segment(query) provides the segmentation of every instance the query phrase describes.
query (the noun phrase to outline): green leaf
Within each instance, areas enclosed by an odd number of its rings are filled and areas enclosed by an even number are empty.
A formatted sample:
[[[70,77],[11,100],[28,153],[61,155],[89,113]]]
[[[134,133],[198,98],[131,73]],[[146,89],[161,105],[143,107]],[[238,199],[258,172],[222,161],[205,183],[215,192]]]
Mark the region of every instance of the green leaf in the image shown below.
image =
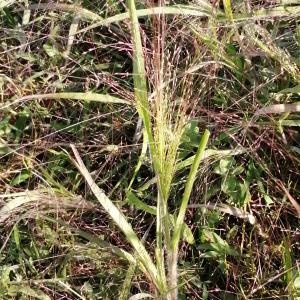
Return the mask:
[[[4,155],[10,152],[11,150],[8,146],[5,140],[4,140],[0,138],[0,155]]]
[[[229,244],[217,234],[216,233],[212,231],[207,229],[203,229],[202,232],[201,238],[201,242],[204,243],[199,247],[202,249],[209,250],[213,251],[209,254],[212,255],[221,256],[228,255],[236,256],[239,254],[236,250],[229,246]]]
[[[198,146],[200,138],[198,123],[197,121],[193,120],[186,125],[184,132],[181,137],[181,141],[180,150],[178,157],[179,161],[180,160],[184,158],[189,154],[190,154],[193,149]]]
[[[6,289],[8,289],[8,286],[10,282],[10,274],[13,269],[13,267],[5,266],[4,265],[1,269],[0,278],[0,286],[2,286]]]
[[[24,111],[19,113],[17,118],[14,124],[15,129],[19,131],[20,132],[24,131],[26,127],[26,123],[28,122],[30,115],[28,111],[24,110]]]
[[[300,276],[299,276],[295,278],[294,282],[294,286],[296,289],[300,289]]]
[[[277,17],[295,17],[300,11],[300,7],[299,5],[291,7],[284,5],[266,9],[253,10],[250,14],[246,13],[236,14],[233,15],[231,8],[229,5],[229,0],[222,0],[225,1],[227,18],[225,18],[223,13],[219,11],[216,12],[208,2],[202,2],[200,7],[191,5],[179,5],[155,7],[144,9],[140,9],[136,10],[137,18],[141,18],[148,17],[152,15],[176,15],[200,17],[210,17],[214,16],[217,22],[228,22],[228,18],[232,21],[239,22],[243,21],[247,22],[251,19],[261,19]],[[100,18],[100,21],[93,24],[78,31],[77,33],[81,33],[102,26],[108,26],[112,23],[118,23],[127,19],[131,16],[126,12],[104,19],[97,15],[86,18],[92,21],[99,20]],[[82,7],[77,6],[77,14],[84,10]],[[74,11],[70,4],[70,11]]]
[[[183,240],[184,240],[191,245],[193,245],[195,242],[194,236],[191,230],[185,222],[183,226],[183,231],[182,236]]]
[[[27,170],[25,170],[23,171],[14,178],[10,183],[12,186],[20,185],[19,184],[27,180],[31,175],[29,171]]]
[[[271,203],[272,205],[274,202],[271,197],[267,194],[263,194],[263,197],[268,207]]]
[[[221,175],[225,175],[228,174],[229,171],[232,166],[234,165],[235,161],[232,157],[227,157],[229,158],[224,158],[220,160],[218,165],[214,168],[214,172],[217,174]]]
[[[174,231],[172,239],[172,249],[178,252],[178,245],[180,238],[180,234],[183,229],[184,221],[185,216],[188,203],[192,190],[193,185],[204,153],[209,140],[210,132],[206,129],[203,134],[200,141],[199,146],[189,173],[180,207],[178,215],[175,224]]]
[[[241,166],[238,166],[233,170],[231,174],[235,176],[238,175],[242,174],[244,171],[244,167],[240,165]]]
[[[13,236],[16,246],[17,249],[20,250],[20,234],[17,224],[15,224],[13,228]]]
[[[238,182],[235,176],[224,177],[223,182],[221,188],[224,193],[229,193],[236,192],[237,190]]]
[[[191,147],[197,147],[199,143],[200,139],[200,135],[199,131],[198,122],[194,120],[191,120],[186,126],[182,135],[181,139],[182,143],[186,143]]]
[[[135,11],[136,18],[148,17],[152,15],[158,15],[162,14],[167,15],[180,15],[187,16],[206,17],[212,15],[211,7],[212,6],[208,5],[202,8],[193,6],[183,5],[176,5],[172,6],[153,7],[145,9],[139,9]],[[129,18],[130,18],[130,14],[126,12],[127,13],[122,13],[102,20],[91,25],[77,32],[80,33],[85,32],[92,29],[102,26],[108,26],[112,23],[118,23]]]
[[[56,57],[54,56],[58,56],[60,55],[60,51],[53,45],[49,44],[45,44],[44,43],[43,48],[48,56],[51,58]]]
[[[128,203],[133,205],[138,209],[142,210],[153,215],[157,215],[156,207],[150,206],[145,203],[138,198],[131,190],[127,194],[127,198],[125,199],[129,202]],[[194,244],[194,238],[193,234],[191,230],[185,222],[183,226],[182,236],[183,240],[184,240],[190,244]],[[173,215],[169,215],[170,220],[173,227],[174,227],[175,223]]]
[[[133,192],[129,191],[127,194],[127,199],[128,203],[133,205],[137,208],[151,214],[156,215],[157,212],[155,207],[150,206],[145,203],[138,198]]]
[[[217,158],[232,159],[231,156],[239,155],[245,153],[246,151],[245,149],[239,148],[241,149],[229,150],[221,150],[209,149],[205,150],[203,156],[202,155],[202,160],[207,159],[212,157]],[[192,165],[195,155],[194,155],[178,162],[176,166],[176,170],[178,171],[183,169],[188,166]],[[218,167],[215,168],[218,170]]]
[[[86,9],[79,5],[61,3],[49,2],[44,1],[46,3],[31,4],[27,7],[28,9],[33,10],[48,10],[55,11],[53,10],[61,11],[70,12],[75,14],[83,20],[93,22],[103,20],[103,18],[90,10]],[[10,0],[5,0],[8,1]]]
[[[220,257],[220,253],[216,251],[210,250],[211,251],[206,251],[201,255],[201,257],[208,258],[218,258]],[[204,249],[205,250],[205,246],[200,246],[200,249]]]
[[[257,180],[257,185],[260,192],[261,193],[262,193],[264,199],[267,205],[269,205],[275,202],[273,202],[273,201],[266,191],[262,181],[261,180]]]
[[[260,178],[261,174],[261,169],[255,166],[254,162],[252,161],[251,160],[248,164],[247,168],[246,177],[248,182],[251,183],[253,180],[258,179]]]
[[[296,127],[300,127],[300,120],[280,120],[280,125],[283,126]]]
[[[241,207],[250,202],[251,200],[251,195],[249,190],[249,186],[247,182],[243,182],[245,183],[239,183],[240,193],[240,199],[239,204]]]
[[[300,84],[297,85],[291,88],[284,89],[280,91],[279,92],[279,93],[284,94],[295,93],[299,94],[300,92]]]

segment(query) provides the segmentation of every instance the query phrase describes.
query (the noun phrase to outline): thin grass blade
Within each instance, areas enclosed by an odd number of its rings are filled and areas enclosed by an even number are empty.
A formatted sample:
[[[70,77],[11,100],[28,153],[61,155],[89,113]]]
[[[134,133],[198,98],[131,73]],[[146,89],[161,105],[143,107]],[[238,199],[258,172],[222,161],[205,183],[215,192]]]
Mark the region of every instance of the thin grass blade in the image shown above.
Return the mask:
[[[31,4],[27,6],[29,7],[23,8],[15,9],[16,12],[21,11],[25,9],[34,10],[56,10],[68,12],[76,14],[80,18],[85,21],[89,21],[93,22],[103,20],[103,18],[97,14],[87,9],[86,9],[79,5],[75,5],[60,3],[49,2],[47,3]],[[3,1],[6,2],[16,2],[12,0],[6,0],[8,1]],[[0,3],[0,9],[1,7],[1,1]]]
[[[73,19],[72,24],[70,26],[68,38],[67,47],[64,53],[65,56],[68,56],[70,53],[72,46],[74,42],[75,36],[77,32],[79,24],[80,19],[79,16],[74,16]]]
[[[192,165],[190,171],[186,184],[183,197],[182,200],[177,219],[176,220],[173,238],[172,239],[172,249],[176,249],[177,246],[180,238],[180,234],[184,221],[185,214],[188,203],[192,190],[193,185],[196,178],[196,175],[206,147],[207,145],[210,133],[207,129],[205,131],[202,137],[196,154]]]
[[[169,270],[168,279],[171,285],[170,287],[172,295],[170,299],[177,299],[178,295],[178,289],[177,285],[178,279],[178,273],[177,269],[178,259],[178,246],[180,238],[181,233],[184,227],[184,219],[188,203],[192,190],[192,189],[200,163],[209,139],[210,132],[206,129],[200,141],[200,143],[192,165],[190,171],[186,184],[181,204],[178,215],[176,221],[171,243],[171,251],[172,249],[171,257],[168,268]]]
[[[234,20],[231,6],[231,0],[223,0],[223,3],[225,11],[226,18],[231,22],[233,22],[233,18]]]
[[[0,110],[20,103],[32,100],[53,99],[55,100],[66,99],[70,100],[87,101],[116,104],[123,104],[132,105],[129,101],[113,96],[106,94],[102,94],[87,92],[88,93],[76,92],[63,92],[59,93],[52,93],[46,94],[30,95],[24,96],[13,100],[11,103],[0,106]]]
[[[212,16],[211,10],[206,6],[202,9],[198,7],[194,6],[183,6],[177,5],[179,6],[162,6],[136,10],[136,14],[137,18],[148,17],[152,15],[179,15],[188,16],[203,17],[207,17]],[[77,32],[80,33],[85,32],[100,26],[108,26],[113,23],[117,23],[125,20],[130,18],[130,13],[126,12],[127,13],[122,13],[102,20],[83,29]]]
[[[201,8],[194,6],[181,6],[163,6],[136,10],[136,14],[138,18],[148,17],[152,15],[177,15],[195,17],[214,17],[215,21],[223,23],[228,21],[228,18],[224,14],[217,10],[217,14],[213,14],[211,10],[206,7]],[[300,5],[288,6],[283,5],[275,7],[266,9],[262,9],[254,10],[251,14],[245,13],[233,14],[231,15],[228,7],[228,13],[230,18],[232,18],[236,22],[241,22],[249,20],[260,19],[267,19],[277,17],[297,17],[300,13]],[[125,12],[99,21],[78,31],[78,33],[82,33],[93,29],[97,27],[104,26],[108,26],[113,23],[118,23],[125,20],[129,19],[130,17],[129,13]]]
[[[276,104],[265,107],[262,108],[257,110],[254,115],[256,117],[261,115],[270,114],[291,113],[289,112],[300,112],[300,103],[291,103],[289,104]]]
[[[85,179],[91,190],[99,202],[125,235],[128,240],[131,244],[135,250],[149,277],[152,279],[153,283],[157,283],[157,271],[155,265],[154,265],[150,256],[146,250],[143,244],[139,239],[129,223],[127,221],[125,217],[122,213],[114,204],[96,184],[85,166],[77,150],[74,145],[70,145],[76,158],[75,164],[78,169],[81,173]]]

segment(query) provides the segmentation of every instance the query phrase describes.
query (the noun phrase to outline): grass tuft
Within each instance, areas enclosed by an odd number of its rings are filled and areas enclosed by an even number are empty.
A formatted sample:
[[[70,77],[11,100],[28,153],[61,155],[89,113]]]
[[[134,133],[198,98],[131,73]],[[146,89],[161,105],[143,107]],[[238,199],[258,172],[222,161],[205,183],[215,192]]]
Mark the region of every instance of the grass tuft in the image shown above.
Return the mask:
[[[0,0],[0,295],[0,299],[139,299],[147,297],[151,299],[298,299],[300,294],[299,255],[299,170],[300,156],[299,79],[300,53],[299,0],[275,1],[224,0],[166,1],[63,1],[48,2]]]

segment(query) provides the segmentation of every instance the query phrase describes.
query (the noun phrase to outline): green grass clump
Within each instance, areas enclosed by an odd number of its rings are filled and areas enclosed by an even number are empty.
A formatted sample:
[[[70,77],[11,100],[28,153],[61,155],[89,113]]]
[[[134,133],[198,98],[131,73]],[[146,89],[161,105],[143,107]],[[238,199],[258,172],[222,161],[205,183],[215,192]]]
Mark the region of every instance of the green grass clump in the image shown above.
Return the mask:
[[[300,208],[299,204],[300,122],[299,114],[300,52],[299,1],[248,1],[210,0],[158,2],[140,1],[59,1],[48,3],[36,1],[6,1],[0,1],[0,138],[0,299],[181,299],[298,299],[300,295],[299,254],[298,244]]]

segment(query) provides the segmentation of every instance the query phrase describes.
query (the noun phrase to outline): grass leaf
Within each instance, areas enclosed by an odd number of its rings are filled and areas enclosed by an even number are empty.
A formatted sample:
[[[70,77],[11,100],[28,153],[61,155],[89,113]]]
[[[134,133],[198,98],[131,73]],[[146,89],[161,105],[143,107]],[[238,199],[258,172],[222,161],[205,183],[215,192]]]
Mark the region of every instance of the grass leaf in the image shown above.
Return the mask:
[[[74,145],[70,145],[73,151],[76,158],[75,164],[78,169],[81,173],[85,179],[91,190],[99,202],[125,235],[128,240],[136,251],[139,258],[144,267],[147,271],[150,278],[156,283],[157,277],[157,272],[151,258],[146,250],[144,246],[137,236],[132,227],[127,221],[125,217],[122,213],[96,184],[89,173],[80,157],[78,152]]]
[[[157,213],[156,208],[148,205],[142,201],[137,197],[136,197],[134,193],[130,191],[130,192],[127,193],[127,199],[128,203],[133,205],[137,208],[144,211],[149,213],[153,215],[156,215]]]
[[[136,14],[138,18],[148,17],[152,15],[179,15],[189,17],[213,17],[212,11],[206,6],[202,8],[195,6],[190,6],[186,5],[182,6],[179,5],[175,6],[165,6],[155,7],[144,9],[140,9],[136,10]],[[295,17],[300,14],[300,5],[289,7],[284,5],[266,9],[262,9],[254,10],[251,14],[245,13],[234,14],[233,15],[227,4],[227,10],[228,16],[233,18],[232,20],[236,22],[241,22],[249,20],[261,19],[265,19],[277,17]],[[104,26],[108,26],[113,23],[118,23],[125,20],[130,18],[130,14],[126,12],[103,19],[93,24],[78,31],[77,33],[82,33],[93,29],[97,27]],[[220,12],[218,10],[216,15],[214,15],[215,21],[223,23],[228,21],[227,17],[226,17]],[[228,2],[228,0],[223,1]]]
[[[75,14],[82,19],[86,21],[90,21],[93,22],[101,20],[103,20],[103,18],[97,14],[79,5],[73,5],[61,3],[48,2],[48,3],[31,4],[26,7],[26,9],[33,10],[49,10],[54,11],[54,10],[70,12]],[[21,11],[24,9],[20,8],[15,10],[16,12]],[[13,1],[4,1],[7,2],[15,2]],[[0,9],[1,7],[1,1],[0,3]]]
[[[206,17],[212,15],[207,6],[201,9],[201,8],[193,6],[183,6],[177,5],[179,6],[165,6],[155,7],[144,9],[140,9],[136,10],[136,17],[139,18],[148,17],[152,15],[181,15],[185,16]],[[125,20],[130,18],[130,13],[122,13],[102,20],[83,29],[77,32],[80,33],[85,32],[100,26],[107,26],[113,23],[117,23]]]
[[[210,133],[208,130],[205,130],[200,142],[195,158],[191,167],[189,175],[186,184],[183,197],[181,203],[178,215],[176,219],[174,230],[171,242],[171,249],[172,253],[170,253],[169,270],[169,281],[171,284],[170,288],[172,289],[172,298],[176,299],[178,294],[177,279],[178,275],[177,271],[178,255],[178,246],[181,234],[184,228],[184,219],[188,203],[192,190],[192,189],[201,160],[205,149],[207,145]]]
[[[195,179],[196,177],[197,172],[209,138],[210,132],[206,129],[200,141],[200,143],[196,154],[192,165],[190,171],[186,184],[184,192],[177,219],[176,220],[173,238],[172,239],[172,248],[175,249],[177,248],[183,224],[184,224],[184,218],[187,206]]]
[[[2,9],[11,5],[15,2],[17,1],[15,0],[0,0],[0,9]]]
[[[260,115],[269,114],[277,114],[293,112],[300,112],[300,103],[289,103],[285,104],[276,104],[265,107],[262,108],[257,110],[254,115],[254,117],[256,117]]]
[[[225,8],[225,14],[228,20],[231,22],[233,21],[233,15],[231,5],[231,0],[223,0],[224,10]]]
[[[25,170],[23,171],[14,178],[10,183],[12,186],[18,185],[23,182],[27,180],[31,175],[29,171],[27,170]]]
[[[119,104],[123,104],[132,105],[129,101],[113,96],[106,94],[101,94],[89,92],[84,93],[80,92],[63,92],[59,93],[52,93],[46,94],[30,95],[24,96],[13,100],[11,103],[0,106],[0,109],[3,109],[13,105],[19,104],[19,103],[31,100],[52,99],[56,100],[63,99],[83,101],[88,101],[104,103]]]

